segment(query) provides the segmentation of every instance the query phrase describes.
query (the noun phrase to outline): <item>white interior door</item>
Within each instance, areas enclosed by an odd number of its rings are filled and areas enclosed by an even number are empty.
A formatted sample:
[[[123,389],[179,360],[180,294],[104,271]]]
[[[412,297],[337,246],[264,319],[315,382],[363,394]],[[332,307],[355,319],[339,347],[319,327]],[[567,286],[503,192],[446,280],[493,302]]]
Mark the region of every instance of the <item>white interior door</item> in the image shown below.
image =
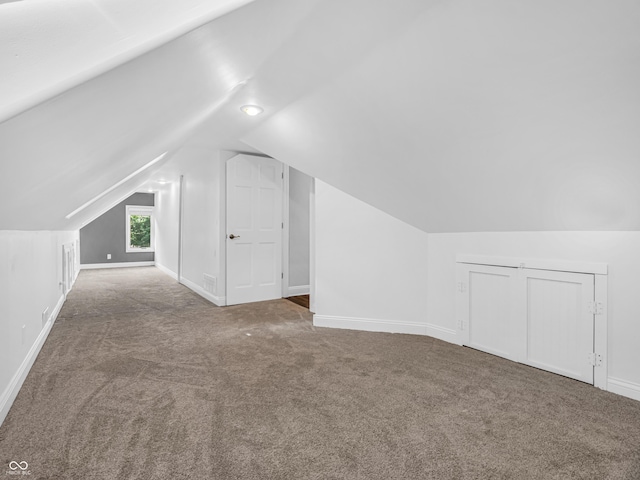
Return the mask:
[[[230,305],[282,298],[282,226],[283,164],[273,159],[246,155],[238,155],[227,161],[227,234],[226,241],[227,263],[227,304]]]
[[[593,384],[593,366],[588,356],[594,352],[594,315],[588,306],[594,302],[594,275],[577,273],[527,269],[523,269],[521,274],[526,292],[526,303],[521,306],[522,310],[520,315],[526,323],[526,350],[522,363]]]

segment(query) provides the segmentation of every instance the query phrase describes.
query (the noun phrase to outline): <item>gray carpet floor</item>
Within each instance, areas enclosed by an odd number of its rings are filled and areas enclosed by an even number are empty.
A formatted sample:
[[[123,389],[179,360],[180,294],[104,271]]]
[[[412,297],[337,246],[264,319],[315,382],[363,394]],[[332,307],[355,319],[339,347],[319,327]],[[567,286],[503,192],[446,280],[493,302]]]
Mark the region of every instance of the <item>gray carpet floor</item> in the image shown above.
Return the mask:
[[[476,479],[640,479],[640,403],[582,383],[428,337],[313,328],[309,311],[291,302],[282,300],[223,308],[215,307],[152,267],[146,268],[83,271],[0,431],[0,475],[5,476],[9,461],[27,461],[32,478],[45,479]]]

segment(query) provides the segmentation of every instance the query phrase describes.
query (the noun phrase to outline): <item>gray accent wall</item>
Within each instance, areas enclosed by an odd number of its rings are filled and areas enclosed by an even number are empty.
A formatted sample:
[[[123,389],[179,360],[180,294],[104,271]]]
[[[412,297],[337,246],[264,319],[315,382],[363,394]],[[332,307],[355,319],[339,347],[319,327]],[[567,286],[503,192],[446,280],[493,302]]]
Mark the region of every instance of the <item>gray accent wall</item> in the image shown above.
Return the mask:
[[[142,252],[126,253],[126,205],[154,206],[154,193],[135,193],[84,227],[80,229],[80,264],[118,263],[150,261],[154,261],[154,252]],[[111,259],[107,261],[107,254],[111,254]]]
[[[312,177],[290,167],[289,177],[289,287],[310,285],[310,195],[312,183]]]

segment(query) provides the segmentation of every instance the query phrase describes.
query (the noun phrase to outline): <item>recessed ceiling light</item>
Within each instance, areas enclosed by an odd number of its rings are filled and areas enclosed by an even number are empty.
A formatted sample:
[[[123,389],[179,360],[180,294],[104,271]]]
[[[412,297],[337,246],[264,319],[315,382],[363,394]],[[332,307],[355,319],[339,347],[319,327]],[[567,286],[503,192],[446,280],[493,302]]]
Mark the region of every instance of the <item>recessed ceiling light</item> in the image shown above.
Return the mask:
[[[241,107],[241,110],[246,114],[250,116],[255,116],[263,112],[264,111],[261,107],[254,105],[245,105]]]
[[[160,180],[157,182],[161,185],[164,185],[168,183],[166,180]]]

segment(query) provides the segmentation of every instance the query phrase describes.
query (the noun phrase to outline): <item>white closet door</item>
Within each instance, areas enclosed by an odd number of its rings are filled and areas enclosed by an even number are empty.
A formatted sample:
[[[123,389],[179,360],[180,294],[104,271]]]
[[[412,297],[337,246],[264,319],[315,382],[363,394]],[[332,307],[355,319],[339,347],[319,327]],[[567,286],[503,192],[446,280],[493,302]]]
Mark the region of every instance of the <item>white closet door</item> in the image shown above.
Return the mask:
[[[458,329],[462,344],[485,352],[593,384],[593,366],[591,356],[594,351],[594,315],[590,307],[594,302],[595,279],[594,274],[588,274],[473,264],[458,263]]]
[[[520,305],[520,317],[524,319],[526,327],[526,349],[522,363],[593,384],[593,367],[588,356],[594,351],[594,316],[589,307],[594,300],[594,275],[542,270],[522,269],[521,274],[522,288],[526,289],[526,302]]]
[[[458,285],[463,294],[462,317],[459,323],[463,338],[463,344],[489,353],[517,361],[519,327],[517,320],[515,281],[517,269],[511,268],[469,264],[459,264],[459,272],[463,279]]]

